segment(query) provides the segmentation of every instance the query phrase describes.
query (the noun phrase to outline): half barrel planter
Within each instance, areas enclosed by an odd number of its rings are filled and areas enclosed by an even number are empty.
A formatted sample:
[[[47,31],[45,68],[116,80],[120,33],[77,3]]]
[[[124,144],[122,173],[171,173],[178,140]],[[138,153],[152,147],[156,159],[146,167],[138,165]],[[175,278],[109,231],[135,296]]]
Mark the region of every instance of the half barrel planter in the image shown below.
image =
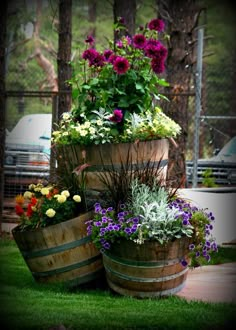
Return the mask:
[[[155,167],[159,169],[158,172],[164,181],[166,179],[168,160],[169,143],[168,139],[159,139],[157,140],[153,140],[134,143],[110,143],[95,145],[84,146],[78,145],[59,146],[56,151],[58,160],[61,164],[62,168],[67,168],[68,172],[70,172],[77,167],[86,163],[89,165],[86,169],[87,188],[93,190],[102,191],[106,188],[100,177],[107,171],[114,169],[118,170],[124,166],[128,166],[134,169],[140,169],[145,168],[145,166]]]
[[[18,247],[25,261],[35,280],[39,282],[59,282],[74,286],[90,282],[99,278],[104,274],[104,269],[102,261],[102,255],[91,241],[91,237],[87,235],[87,225],[84,223],[92,217],[92,212],[88,212],[70,220],[57,224],[43,228],[39,228],[31,231],[20,231],[18,226],[13,229],[12,233]]]
[[[185,237],[163,245],[159,244],[158,242],[148,241],[143,244],[137,244],[133,241],[123,240],[119,243],[113,245],[111,250],[107,250],[103,252],[103,261],[106,273],[107,282],[110,288],[121,295],[142,298],[148,298],[166,296],[172,295],[178,292],[184,287],[186,281],[188,270],[188,266],[184,267],[181,263],[182,258],[190,262],[188,255],[190,242],[189,238]]]

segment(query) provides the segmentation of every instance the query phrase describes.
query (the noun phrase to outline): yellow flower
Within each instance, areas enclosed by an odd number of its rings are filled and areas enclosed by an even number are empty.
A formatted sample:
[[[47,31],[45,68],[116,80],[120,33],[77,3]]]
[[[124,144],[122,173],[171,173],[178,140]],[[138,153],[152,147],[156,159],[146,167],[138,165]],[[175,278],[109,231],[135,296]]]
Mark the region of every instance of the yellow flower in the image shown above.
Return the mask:
[[[81,197],[78,195],[74,195],[73,198],[74,201],[77,202],[81,202]]]
[[[54,209],[51,208],[47,210],[45,214],[49,217],[51,218],[55,216],[56,213]]]
[[[23,196],[25,197],[23,198],[30,199],[32,198],[32,193],[29,191],[25,191]]]
[[[63,195],[67,197],[71,196],[70,195],[69,191],[67,190],[65,190],[61,192],[61,195]]]
[[[59,195],[57,198],[58,203],[64,203],[67,199],[68,198],[64,195]]]
[[[24,196],[23,196],[20,194],[16,196],[15,199],[16,203],[19,205],[23,205],[24,203]]]
[[[46,188],[42,188],[41,190],[41,194],[44,195],[48,195],[50,191],[49,189],[45,187]]]
[[[60,135],[61,134],[60,131],[56,131],[52,132],[52,135],[55,136],[55,137]]]

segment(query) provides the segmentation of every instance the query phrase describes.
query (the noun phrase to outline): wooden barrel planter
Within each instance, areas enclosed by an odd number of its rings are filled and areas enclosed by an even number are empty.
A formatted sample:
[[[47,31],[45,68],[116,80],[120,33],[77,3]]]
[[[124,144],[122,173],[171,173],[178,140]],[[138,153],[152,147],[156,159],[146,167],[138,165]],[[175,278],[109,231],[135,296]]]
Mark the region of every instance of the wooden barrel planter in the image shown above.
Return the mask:
[[[104,272],[101,253],[96,248],[87,234],[87,225],[84,223],[91,218],[93,213],[89,212],[73,219],[54,225],[43,228],[39,228],[32,231],[20,231],[18,226],[13,229],[12,233],[18,247],[23,257],[35,280],[39,282],[62,282],[72,286],[83,284],[98,279]]]
[[[131,143],[125,143],[93,145],[84,147],[79,145],[62,146],[58,147],[56,152],[58,160],[62,162],[62,167],[66,168],[66,166],[71,173],[71,170],[85,163],[89,165],[86,169],[87,187],[94,190],[101,191],[105,189],[105,187],[100,178],[102,173],[103,174],[110,170],[115,169],[119,170],[122,167],[128,166],[133,169],[141,169],[148,165],[150,166],[157,167],[160,169],[159,173],[165,181],[166,178],[168,161],[169,141],[166,139],[160,139],[158,140],[152,140],[143,142]]]
[[[142,298],[147,298],[173,295],[179,291],[184,287],[188,271],[188,267],[184,267],[181,263],[182,259],[188,260],[189,245],[190,243],[188,238],[184,238],[176,240],[165,245],[161,245],[157,242],[146,242],[140,245],[130,241],[124,240],[119,244],[115,244],[111,250],[103,252],[103,261],[106,273],[107,281],[110,288],[121,295]]]

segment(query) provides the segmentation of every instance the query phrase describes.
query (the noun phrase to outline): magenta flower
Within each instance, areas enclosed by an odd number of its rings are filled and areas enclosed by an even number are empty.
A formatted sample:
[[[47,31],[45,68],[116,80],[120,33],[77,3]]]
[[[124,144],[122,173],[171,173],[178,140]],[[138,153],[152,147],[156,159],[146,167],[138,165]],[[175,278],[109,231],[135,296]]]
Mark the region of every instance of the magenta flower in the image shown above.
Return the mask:
[[[160,32],[162,32],[163,31],[165,26],[164,22],[160,19],[153,19],[148,23],[148,27],[150,30],[154,30]]]
[[[154,46],[159,47],[160,45],[160,41],[152,38],[151,38],[147,40],[147,46]]]
[[[107,61],[111,58],[110,57],[113,53],[113,51],[109,49],[106,50],[105,49],[103,54],[106,61]]]
[[[128,60],[126,58],[119,56],[115,59],[115,60],[113,64],[114,71],[119,74],[123,74],[126,73],[129,68],[130,65],[129,64]]]
[[[116,42],[116,46],[119,48],[122,48],[123,46],[123,44],[121,40],[120,40]]]
[[[113,111],[113,116],[112,116],[109,118],[112,122],[119,123],[121,122],[123,118],[123,114],[122,110],[117,109]]]
[[[85,50],[82,54],[82,58],[86,60],[92,61],[98,54],[99,56],[99,54],[96,50],[91,48],[92,49],[89,49]]]
[[[125,44],[130,45],[131,45],[132,41],[132,39],[128,36],[127,36],[123,39],[125,40]]]
[[[150,44],[146,46],[145,49],[145,55],[148,57],[153,58],[158,57],[159,51],[159,44],[158,46]]]
[[[155,72],[157,74],[159,74],[163,72],[164,72],[165,68],[164,63],[163,61],[157,58],[153,58],[151,62],[151,66],[154,73]]]
[[[89,66],[101,67],[104,66],[105,59],[104,56],[98,53],[97,54],[94,58],[89,61]]]
[[[161,42],[158,50],[158,57],[159,57],[163,60],[165,60],[167,56],[168,52],[167,48],[163,45],[162,46]]]
[[[114,63],[118,56],[113,53],[114,54],[111,54],[108,60],[109,63],[114,64]]]
[[[91,46],[94,42],[94,38],[91,36],[87,36],[87,39],[86,37],[85,42],[90,44]]]
[[[125,21],[123,17],[119,17],[118,20],[119,23],[124,25],[125,23]]]
[[[145,47],[146,43],[146,39],[144,35],[140,34],[136,34],[133,38],[134,47],[141,49],[143,49]]]

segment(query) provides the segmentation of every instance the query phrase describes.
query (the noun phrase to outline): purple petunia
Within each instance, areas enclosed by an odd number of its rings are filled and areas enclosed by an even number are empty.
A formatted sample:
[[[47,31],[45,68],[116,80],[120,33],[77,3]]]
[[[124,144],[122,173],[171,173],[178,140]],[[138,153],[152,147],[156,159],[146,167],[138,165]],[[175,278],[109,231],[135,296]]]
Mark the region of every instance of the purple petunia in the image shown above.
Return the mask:
[[[189,250],[194,250],[195,246],[194,244],[190,244],[189,246]]]
[[[189,264],[188,263],[185,259],[182,259],[181,262],[182,266],[185,267]]]

